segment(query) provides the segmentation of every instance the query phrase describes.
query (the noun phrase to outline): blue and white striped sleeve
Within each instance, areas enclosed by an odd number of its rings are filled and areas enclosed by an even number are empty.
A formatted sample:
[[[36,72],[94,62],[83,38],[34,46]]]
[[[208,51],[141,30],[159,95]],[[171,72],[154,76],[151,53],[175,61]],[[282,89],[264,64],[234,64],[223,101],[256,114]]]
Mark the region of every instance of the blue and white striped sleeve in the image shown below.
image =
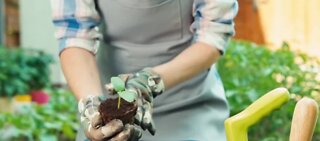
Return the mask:
[[[98,26],[101,20],[99,15],[96,9],[94,0],[51,0],[52,13],[53,17],[53,22],[56,28],[55,36],[59,41],[60,53],[65,49],[71,47],[77,47],[85,49],[95,54],[97,50],[98,46],[98,42],[102,35],[98,31]]]
[[[224,53],[226,49],[227,43],[230,37],[234,35],[235,31],[234,30],[234,19],[238,11],[238,5],[237,0],[194,0],[193,11],[194,21],[190,28],[194,35],[193,38],[195,42],[202,42],[210,45],[219,49],[222,54]]]

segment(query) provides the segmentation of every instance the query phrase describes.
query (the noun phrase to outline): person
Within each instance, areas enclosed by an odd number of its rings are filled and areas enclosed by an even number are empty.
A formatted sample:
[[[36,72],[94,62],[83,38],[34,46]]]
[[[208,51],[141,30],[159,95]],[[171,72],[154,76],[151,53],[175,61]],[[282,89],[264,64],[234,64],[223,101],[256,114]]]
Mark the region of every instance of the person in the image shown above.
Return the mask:
[[[221,141],[226,140],[224,129],[224,121],[229,115],[228,105],[224,93],[224,89],[216,69],[215,64],[220,56],[225,53],[228,40],[234,33],[234,19],[238,10],[238,4],[236,0],[96,0],[51,0],[53,15],[53,22],[57,29],[55,35],[59,41],[61,66],[68,83],[79,103],[79,114],[82,127],[78,132],[77,141],[92,140],[97,141],[106,139],[113,140],[179,140],[214,140]],[[119,120],[115,119],[103,125],[97,108],[104,99],[100,97],[106,94],[103,84],[109,84],[111,76],[118,76],[124,80],[126,88],[137,94],[138,109],[135,118],[135,125],[124,124]],[[107,90],[112,91],[113,88],[109,86]]]

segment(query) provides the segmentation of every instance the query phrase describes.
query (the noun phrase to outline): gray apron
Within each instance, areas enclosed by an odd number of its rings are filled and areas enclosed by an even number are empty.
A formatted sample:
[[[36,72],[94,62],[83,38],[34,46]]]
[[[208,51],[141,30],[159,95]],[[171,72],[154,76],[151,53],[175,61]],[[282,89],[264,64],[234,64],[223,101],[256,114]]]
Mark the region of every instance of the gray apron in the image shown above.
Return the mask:
[[[192,10],[193,0],[98,0],[98,5],[105,22],[104,39],[104,46],[100,47],[97,58],[103,84],[108,83],[108,79],[112,76],[124,73],[133,73],[147,67],[151,67],[168,62],[192,44],[192,34],[189,29],[193,21]],[[229,116],[229,112],[222,84],[214,64],[210,69],[205,71],[189,80],[182,83],[167,91],[155,99],[154,104],[154,111],[153,115],[157,131],[155,136],[150,135],[147,131],[143,133],[142,140],[163,141],[192,140],[215,141],[222,141],[226,140],[224,130],[224,120]],[[85,138],[83,133],[79,132],[76,140],[83,141]]]

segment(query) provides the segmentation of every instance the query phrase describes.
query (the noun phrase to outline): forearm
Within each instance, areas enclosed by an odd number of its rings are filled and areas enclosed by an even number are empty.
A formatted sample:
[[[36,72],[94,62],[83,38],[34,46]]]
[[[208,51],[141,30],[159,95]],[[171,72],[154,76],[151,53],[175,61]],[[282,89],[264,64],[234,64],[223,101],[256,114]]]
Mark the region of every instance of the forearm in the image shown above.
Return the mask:
[[[220,56],[219,50],[207,44],[198,42],[194,44],[190,47],[185,50],[172,60],[164,64],[154,67],[153,70],[159,74],[161,74],[160,75],[164,81],[166,89],[168,89],[176,85],[193,77],[203,71],[209,69],[212,64],[215,63]]]
[[[60,56],[62,68],[65,76],[67,80],[68,84],[75,96],[78,100],[88,95],[100,95],[102,92],[100,80],[96,62],[95,57],[93,54],[83,49],[74,47],[75,48],[69,48],[63,51]]]

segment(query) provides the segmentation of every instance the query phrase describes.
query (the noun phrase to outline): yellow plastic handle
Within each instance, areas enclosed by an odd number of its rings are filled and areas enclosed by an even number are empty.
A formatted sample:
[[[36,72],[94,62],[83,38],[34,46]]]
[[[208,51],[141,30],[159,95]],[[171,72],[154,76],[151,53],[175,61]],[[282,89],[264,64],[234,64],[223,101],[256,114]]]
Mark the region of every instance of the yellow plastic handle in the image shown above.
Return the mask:
[[[228,141],[248,141],[247,131],[249,127],[256,123],[261,119],[266,116],[274,110],[278,108],[289,100],[289,93],[287,89],[285,88],[278,88],[269,92],[257,100],[244,110],[238,114],[231,117],[226,120],[225,123],[226,132]]]

